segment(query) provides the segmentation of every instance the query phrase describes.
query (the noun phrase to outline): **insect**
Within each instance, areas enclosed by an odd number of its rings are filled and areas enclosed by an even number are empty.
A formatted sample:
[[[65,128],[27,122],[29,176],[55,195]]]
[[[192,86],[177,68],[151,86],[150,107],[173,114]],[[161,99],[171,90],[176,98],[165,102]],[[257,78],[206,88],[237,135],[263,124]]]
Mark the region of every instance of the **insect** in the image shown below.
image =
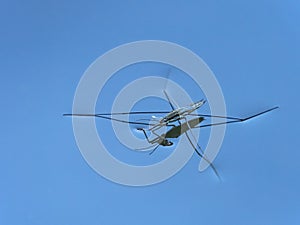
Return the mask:
[[[121,112],[91,114],[64,114],[64,116],[72,116],[95,117],[116,121],[122,123],[126,123],[141,126],[151,126],[147,129],[138,126],[137,130],[142,131],[147,141],[152,146],[135,150],[145,150],[155,147],[149,154],[151,154],[160,146],[170,146],[174,143],[168,139],[177,138],[184,134],[187,138],[194,151],[202,158],[209,163],[215,174],[219,177],[218,173],[214,166],[205,155],[193,134],[192,129],[208,127],[243,122],[266,113],[278,108],[277,106],[250,116],[243,118],[223,116],[218,115],[200,114],[194,112],[205,104],[206,100],[201,100],[186,106],[175,108],[169,96],[165,90],[164,93],[172,110],[170,111],[143,111]],[[150,122],[128,121],[115,118],[115,116],[122,115],[127,115],[130,114],[166,114],[162,118],[152,117],[153,120]],[[227,120],[223,122],[200,125],[205,119],[210,117],[221,118]],[[158,134],[157,130],[164,127],[170,127],[169,130],[162,134]],[[150,131],[155,136],[153,139],[149,139],[146,130]],[[194,116],[195,118],[188,120],[187,116]]]

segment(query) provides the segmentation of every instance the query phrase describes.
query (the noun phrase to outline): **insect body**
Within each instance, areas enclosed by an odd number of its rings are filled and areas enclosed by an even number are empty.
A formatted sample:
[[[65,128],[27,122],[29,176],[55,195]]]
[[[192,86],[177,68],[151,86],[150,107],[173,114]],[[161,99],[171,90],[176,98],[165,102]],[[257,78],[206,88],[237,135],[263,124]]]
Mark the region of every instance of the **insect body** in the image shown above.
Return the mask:
[[[96,117],[116,121],[121,123],[125,123],[132,124],[140,126],[150,126],[150,128],[146,129],[139,127],[137,129],[143,132],[148,142],[151,146],[142,149],[148,149],[156,146],[150,153],[151,154],[160,146],[170,146],[174,143],[168,139],[177,138],[182,135],[185,134],[190,144],[198,155],[209,163],[212,168],[217,176],[219,176],[215,168],[211,162],[207,158],[198,143],[192,132],[192,129],[208,127],[222,125],[226,124],[243,122],[271,111],[276,109],[279,107],[274,107],[269,109],[245,118],[223,116],[217,115],[210,115],[193,113],[202,106],[206,102],[205,100],[201,100],[186,106],[182,107],[175,108],[171,102],[170,98],[164,90],[164,93],[173,111],[168,112],[162,111],[148,111],[126,112],[103,113],[93,114],[64,114],[64,116],[73,116],[92,117]],[[116,118],[113,116],[122,115],[127,115],[129,114],[166,114],[163,118],[150,123],[134,121],[128,121]],[[226,121],[213,124],[207,124],[199,125],[203,120],[204,122],[205,117],[211,117],[222,118]],[[172,127],[167,131],[160,135],[155,132],[162,127]],[[145,130],[148,130],[153,133],[156,137],[150,140]],[[188,120],[186,116],[196,116],[196,118]],[[179,125],[175,125],[174,122],[178,122]],[[188,131],[191,135],[191,137],[189,136]],[[135,149],[138,150],[143,150],[141,149]],[[182,119],[184,121],[182,124]],[[153,118],[157,117],[152,116]]]
[[[169,123],[177,121],[181,119],[190,114],[202,106],[206,101],[205,100],[201,100],[199,101],[194,103],[188,106],[183,107],[176,109],[175,109],[169,113],[164,117],[162,118],[160,122],[163,123]]]

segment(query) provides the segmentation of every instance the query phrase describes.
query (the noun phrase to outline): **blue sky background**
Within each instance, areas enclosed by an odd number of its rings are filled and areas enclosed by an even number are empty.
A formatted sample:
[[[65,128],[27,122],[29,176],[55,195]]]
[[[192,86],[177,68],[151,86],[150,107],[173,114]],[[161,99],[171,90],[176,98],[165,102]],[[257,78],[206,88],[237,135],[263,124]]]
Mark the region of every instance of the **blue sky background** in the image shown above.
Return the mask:
[[[0,209],[0,224],[96,224],[298,224],[300,220],[299,144],[299,63],[300,53],[299,38],[300,4],[295,1],[192,1],[186,2],[162,1],[13,1],[3,0],[0,9],[1,106]],[[260,118],[244,124],[238,124],[228,127],[222,149],[214,162],[224,181],[219,183],[210,169],[201,174],[197,171],[199,158],[195,155],[179,173],[170,179],[157,185],[135,188],[118,185],[106,180],[93,171],[83,159],[75,143],[70,118],[62,118],[62,113],[70,112],[76,87],[84,71],[96,58],[112,48],[124,43],[147,39],[156,39],[174,42],[190,49],[200,56],[214,72],[222,88],[226,102],[228,115],[244,116],[278,104],[280,109]],[[197,93],[193,93],[193,99],[197,101]],[[162,74],[165,68],[157,67]],[[164,154],[161,150],[154,157]]]

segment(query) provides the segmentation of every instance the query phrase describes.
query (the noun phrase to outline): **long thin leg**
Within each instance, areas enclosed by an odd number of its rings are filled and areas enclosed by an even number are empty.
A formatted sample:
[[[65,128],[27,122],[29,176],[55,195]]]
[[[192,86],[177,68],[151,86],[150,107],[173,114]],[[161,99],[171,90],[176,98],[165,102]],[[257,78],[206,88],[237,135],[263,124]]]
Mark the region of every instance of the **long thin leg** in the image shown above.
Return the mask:
[[[210,167],[211,167],[218,178],[220,181],[221,179],[221,178],[219,174],[214,166],[204,155],[200,153],[192,142],[188,134],[187,133],[186,131],[185,134],[189,141],[191,145],[194,149],[196,153],[208,163],[209,163]],[[203,150],[200,147],[201,151]]]
[[[137,130],[139,130],[143,132],[148,142],[148,143],[153,144],[156,142],[154,141],[155,139],[151,141],[149,140],[148,136],[143,128],[137,128]]]
[[[272,108],[261,112],[245,118],[241,118],[240,121],[245,121],[261,115],[276,109],[280,107],[277,107],[279,106],[275,107]]]
[[[96,115],[100,115],[103,116],[112,115],[125,115],[132,114],[130,115],[135,114],[165,114],[171,112],[169,111],[133,111],[131,112],[124,112],[108,113],[100,113]]]
[[[193,116],[199,116],[215,118],[220,118],[232,120],[243,121],[247,120],[252,118],[266,113],[276,109],[280,107],[277,106],[272,108],[271,108],[262,112],[256,114],[245,118],[234,117],[226,116],[213,115],[205,114],[195,114],[193,113],[189,115]]]
[[[164,94],[166,97],[168,101],[170,106],[172,109],[173,110],[175,110],[175,108],[171,101],[171,100],[166,91],[167,87],[167,83],[168,83],[167,81],[165,84],[164,91],[163,89]],[[168,70],[166,78],[167,80],[168,81],[171,71],[171,68],[168,69],[170,70]]]
[[[276,109],[280,107],[274,107],[272,108],[259,113],[253,115],[248,117],[242,118],[236,118],[232,121],[228,121],[211,124],[207,124],[194,127],[196,128],[201,128],[214,126],[228,124],[233,123],[237,123],[246,121],[259,116],[266,113]]]
[[[153,145],[145,147],[141,148],[139,148],[133,149],[139,151],[148,150],[156,146],[157,145]]]
[[[190,143],[195,150],[197,154],[201,157],[208,163],[209,163],[215,173],[220,180],[220,177],[216,169],[212,163],[205,157],[205,154],[201,147],[198,143],[192,131],[192,129],[189,124],[189,123],[186,118],[187,117],[183,117],[183,118],[186,122],[187,125],[189,129],[188,130],[191,134],[193,138],[195,143],[196,143],[198,148],[199,148],[202,153],[202,154],[200,153],[192,142],[187,132],[185,132],[185,134],[187,137]]]
[[[160,120],[157,118],[153,118],[151,119],[138,119],[135,121],[149,121],[153,120],[157,122],[158,124]]]
[[[148,154],[151,155],[152,155],[159,146],[159,144]]]
[[[205,155],[204,155],[203,156],[202,156],[204,160],[208,163],[209,163],[209,164],[218,178],[221,180],[221,178],[217,170],[213,164],[205,157]],[[198,148],[202,151],[200,152],[203,152],[203,155],[204,153],[204,151],[202,150],[201,146],[197,143]]]
[[[151,151],[149,154],[149,155],[153,154],[153,153],[159,146],[159,144],[155,145],[157,146],[154,145],[142,148],[136,149],[134,149],[138,151],[141,150],[148,150],[154,147],[154,146],[156,147],[152,150]]]
[[[104,116],[96,114],[63,114],[63,116],[70,116],[87,117],[97,117],[101,118],[115,121],[123,123],[139,125],[145,125],[149,126],[150,125],[154,126],[156,124],[153,124],[141,122],[127,121],[123,120],[110,117],[106,116]]]
[[[166,78],[167,82],[165,82],[164,90],[168,89],[167,88],[167,86],[171,72],[172,68],[169,68],[167,74]]]
[[[163,90],[164,93],[168,101],[170,106],[171,106],[172,110],[175,110],[175,108],[173,104],[172,103],[170,98],[165,90]]]

